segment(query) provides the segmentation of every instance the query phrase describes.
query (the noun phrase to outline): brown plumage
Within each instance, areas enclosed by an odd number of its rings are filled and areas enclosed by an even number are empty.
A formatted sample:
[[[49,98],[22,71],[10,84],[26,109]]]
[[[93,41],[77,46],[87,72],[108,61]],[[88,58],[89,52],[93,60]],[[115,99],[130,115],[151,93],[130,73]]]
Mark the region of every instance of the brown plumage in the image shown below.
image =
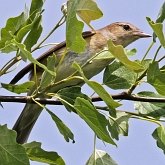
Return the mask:
[[[86,50],[79,54],[77,54],[71,51],[68,51],[63,60],[58,67],[57,74],[55,81],[55,83],[71,75],[75,70],[71,66],[74,61],[78,62],[81,66],[89,60],[93,56],[97,53],[106,48],[107,44],[107,41],[111,39],[116,45],[121,45],[125,47],[139,38],[145,38],[151,36],[143,32],[132,24],[124,22],[116,22],[98,30],[90,32],[83,33],[83,37],[84,37],[87,43]],[[17,143],[25,143],[27,140],[32,128],[39,116],[42,110],[42,108],[36,104],[26,104],[21,114],[18,119],[13,128],[17,133]],[[89,79],[99,73],[108,65],[114,60],[112,59],[93,59],[92,62],[87,64],[83,69],[85,76]],[[56,46],[49,50],[38,58],[37,60],[42,63],[46,63],[47,57],[55,53],[57,57],[56,67],[66,47],[66,43],[62,41],[62,43]],[[53,87],[47,92],[56,92],[61,89],[68,86],[81,85],[83,84],[82,80],[75,79],[75,80],[68,81]],[[33,64],[29,64],[15,76],[11,82],[13,84],[17,83],[24,75],[33,70]],[[39,94],[36,97],[44,98],[43,94]],[[39,75],[43,72],[42,69],[38,69]],[[30,94],[34,91],[30,91],[29,96]],[[33,79],[33,73],[31,77]]]

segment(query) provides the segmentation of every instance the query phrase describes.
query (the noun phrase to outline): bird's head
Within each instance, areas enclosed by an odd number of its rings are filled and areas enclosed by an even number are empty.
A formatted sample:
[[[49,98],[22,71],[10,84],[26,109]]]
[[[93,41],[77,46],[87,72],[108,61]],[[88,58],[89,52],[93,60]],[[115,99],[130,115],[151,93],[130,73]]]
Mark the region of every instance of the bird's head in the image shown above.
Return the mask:
[[[119,45],[123,45],[121,46],[125,47],[136,40],[140,38],[144,38],[151,37],[151,35],[145,33],[141,30],[135,26],[129,23],[125,22],[117,22],[113,23],[109,25],[102,29],[100,29],[105,37],[105,34],[107,39],[111,39],[114,43],[114,44]]]

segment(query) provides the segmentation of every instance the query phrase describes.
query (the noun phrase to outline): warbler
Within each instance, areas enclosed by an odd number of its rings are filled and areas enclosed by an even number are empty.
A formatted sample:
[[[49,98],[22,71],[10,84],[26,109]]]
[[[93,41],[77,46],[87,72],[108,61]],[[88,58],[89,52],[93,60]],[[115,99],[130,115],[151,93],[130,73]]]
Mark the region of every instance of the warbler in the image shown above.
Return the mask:
[[[78,54],[72,51],[67,51],[64,57],[63,55],[66,50],[66,42],[63,42],[55,46],[40,56],[37,60],[40,62],[45,64],[48,56],[55,54],[56,56],[56,63],[54,67],[58,66],[56,73],[55,83],[58,84],[49,90],[52,92],[58,92],[59,90],[69,86],[73,86],[77,85],[82,86],[84,81],[80,79],[75,79],[61,83],[56,83],[62,80],[73,74],[75,70],[72,66],[72,64],[75,60],[80,66],[84,65],[83,70],[85,76],[89,79],[101,72],[102,70],[114,60],[113,58],[107,59],[102,58],[98,59],[92,59],[92,62],[87,62],[98,53],[106,48],[107,48],[107,41],[112,40],[115,45],[121,45],[125,47],[140,38],[144,38],[151,37],[150,35],[145,33],[141,30],[135,26],[129,23],[125,22],[116,22],[98,30],[85,32],[82,35],[86,42],[86,47],[84,52]],[[13,128],[17,133],[17,142],[22,144],[26,142],[33,127],[41,112],[43,108],[37,104],[33,104],[27,103],[24,108],[22,112],[16,122]],[[31,63],[23,69],[15,76],[11,82],[11,84],[15,84],[27,73],[31,72],[31,79],[33,79],[33,64]],[[43,72],[42,68],[37,68],[37,78],[39,79]],[[43,99],[44,95],[42,94],[40,94],[35,96]],[[34,88],[32,88],[28,95],[34,92]],[[60,59],[63,58],[63,60]]]

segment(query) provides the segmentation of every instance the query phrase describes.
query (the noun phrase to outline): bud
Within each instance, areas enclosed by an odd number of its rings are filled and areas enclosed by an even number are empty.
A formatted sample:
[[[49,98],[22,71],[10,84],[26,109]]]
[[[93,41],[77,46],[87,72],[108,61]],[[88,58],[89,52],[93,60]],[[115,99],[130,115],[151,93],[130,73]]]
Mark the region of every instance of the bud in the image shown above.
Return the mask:
[[[63,3],[61,7],[61,11],[65,16],[66,18],[67,14],[67,2],[65,3]]]

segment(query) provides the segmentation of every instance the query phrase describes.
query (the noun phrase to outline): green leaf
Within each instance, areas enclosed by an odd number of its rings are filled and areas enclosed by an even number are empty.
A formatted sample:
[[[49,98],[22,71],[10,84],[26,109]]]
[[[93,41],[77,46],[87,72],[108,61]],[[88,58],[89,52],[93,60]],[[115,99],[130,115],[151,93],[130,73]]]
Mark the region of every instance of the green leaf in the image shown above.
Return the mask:
[[[129,50],[131,49],[124,49],[126,55],[129,56],[134,56],[137,52],[137,51],[134,47],[134,49]]]
[[[113,43],[110,39],[108,42],[108,48],[110,52],[111,53],[113,53],[111,54],[127,67],[132,70],[138,73],[139,72],[143,71],[144,69],[142,65],[136,62],[130,61],[126,55],[126,54],[123,47],[121,45],[117,45],[117,46],[113,44]]]
[[[107,105],[110,109],[110,111],[109,111],[112,116],[116,116],[116,112],[115,108],[119,107],[121,104],[113,100],[113,99],[109,94],[103,87],[103,86],[98,83],[94,81],[88,81],[88,83],[86,79],[86,83],[94,90]]]
[[[1,83],[2,87],[8,90],[9,91],[19,94],[22,93],[26,93],[33,87],[35,83],[33,81],[29,81],[21,84],[16,85],[10,84]]]
[[[93,59],[96,60],[94,59],[99,60],[104,60],[105,59],[114,61],[115,58],[114,57],[108,50],[105,50],[100,52],[97,54],[97,56]]]
[[[137,59],[137,62],[142,64],[144,68],[145,71],[148,70],[149,66],[153,61],[152,59],[146,59],[142,61],[138,61]],[[145,72],[141,71],[143,72],[138,73],[138,77],[139,77]]]
[[[165,127],[163,126],[159,126],[161,127],[156,128],[152,135],[155,140],[156,140],[157,144],[157,146],[163,150],[163,151],[165,155]]]
[[[24,26],[21,28],[20,29],[17,33],[16,36],[16,40],[17,42],[21,42],[27,33],[31,30],[32,26],[33,23],[29,24],[28,24]]]
[[[30,11],[29,14],[27,8],[25,8],[25,11],[18,16],[17,17],[9,18],[7,21],[6,25],[1,31],[0,50],[4,53],[8,53],[12,51],[16,51],[17,49],[16,45],[12,42],[12,39],[15,38],[17,42],[21,42],[24,38],[24,43],[26,46],[27,50],[31,50],[31,47],[37,42],[39,37],[40,37],[42,31],[41,22],[41,17],[43,2],[43,0],[32,0]]]
[[[70,87],[64,88],[58,91],[58,93],[57,93],[59,98],[61,98],[60,100],[62,103],[70,113],[71,111],[75,112],[75,109],[73,108],[74,107],[69,105],[74,105],[76,98],[79,97],[89,100],[90,100],[87,95],[86,95],[81,92],[81,88],[78,86],[73,86],[75,87]],[[64,100],[66,101],[63,101]]]
[[[52,165],[65,165],[65,163],[63,159],[57,154],[59,153],[46,151],[41,148],[41,143],[37,142],[30,142],[32,143],[27,143],[23,145],[30,160],[39,162],[44,163],[46,163]]]
[[[73,51],[77,53],[80,53],[84,51],[86,46],[86,42],[83,38],[82,36],[82,32],[84,24],[80,21],[77,19],[76,15],[76,11],[78,4],[82,1],[80,0],[76,0],[78,1],[73,0],[69,0],[67,4],[67,11],[66,28],[66,44],[67,48],[68,48]]]
[[[157,23],[162,23],[165,19],[165,2],[164,2],[160,9],[156,22]]]
[[[31,51],[32,46],[34,46],[37,42],[42,32],[42,28],[41,23],[42,16],[37,16],[36,20],[35,18],[31,25],[31,29],[27,36],[26,37],[26,38],[23,43],[26,45],[26,49],[30,51]]]
[[[56,76],[51,75],[49,72],[45,71],[44,71],[41,78],[40,84],[40,88],[42,89],[54,83],[55,81]],[[51,71],[55,73],[53,74],[56,74],[55,67],[56,59],[56,55],[51,55],[53,56],[49,56],[47,59],[47,68]]]
[[[164,21],[165,17],[165,2],[164,2],[160,9],[156,22],[157,23],[162,23]],[[156,42],[156,37],[157,37],[155,33],[153,33],[153,41]]]
[[[39,12],[41,13],[43,5],[45,1],[46,0],[32,0],[29,14],[30,16],[30,18],[31,20],[35,19],[36,14]]]
[[[98,8],[96,3],[92,0],[76,0],[78,1],[73,0],[69,0],[67,4],[67,10],[66,29],[66,44],[69,49],[77,53],[80,53],[84,51],[86,46],[86,43],[82,36],[82,33],[84,25],[83,22],[79,21],[76,16],[76,12],[79,16],[79,17],[91,27],[89,23],[90,23],[91,20],[94,20],[100,18],[102,15],[102,13],[99,8]]]
[[[129,115],[124,112],[117,112],[117,117],[115,118],[110,117],[109,119],[109,123],[108,128],[111,134],[112,138],[116,138],[114,139],[119,140],[119,136],[120,134],[124,136],[128,136],[128,121],[131,116],[132,115]]]
[[[15,40],[13,40],[13,44],[14,42],[20,50],[22,55],[23,60],[24,59],[27,59],[34,64],[35,64],[42,68],[46,71],[50,73],[51,75],[55,76],[55,72],[50,71],[46,66],[40,63],[35,59],[33,57],[31,53],[26,49],[24,44],[19,43]]]
[[[110,156],[109,154],[104,151],[100,150],[96,150],[95,153],[92,154],[86,164],[87,165],[117,165],[117,164]]]
[[[11,41],[13,38],[12,34],[13,35],[16,35],[19,30],[25,23],[27,19],[26,14],[26,13],[22,12],[19,16],[11,18],[8,19],[5,27],[1,29],[0,46],[0,48],[1,52],[8,53],[14,50],[15,52],[15,47],[13,46],[11,46]]]
[[[16,132],[12,130],[7,129],[7,126],[5,125],[1,126],[0,127],[0,158],[0,162],[4,165],[12,165],[10,164],[17,165],[30,165],[29,160],[26,154],[25,150],[21,145],[16,143]]]
[[[111,65],[107,66],[104,72],[103,81],[104,84],[113,89],[127,89],[131,87],[135,82],[137,77],[137,74],[133,71],[123,65],[122,63],[118,62],[113,62]]]
[[[104,84],[113,89],[127,89],[131,87],[132,85],[136,83],[136,79],[142,75],[144,73],[142,72],[138,73],[138,74],[131,70],[125,66],[120,62],[116,62],[116,61],[114,62],[108,66],[106,68],[104,72],[103,81]],[[141,62],[141,63],[145,69],[148,69],[149,65],[152,61],[151,59],[147,59]],[[138,60],[137,62],[139,62]]]
[[[106,142],[111,144],[116,145],[115,143],[110,136],[108,132],[106,126],[107,128],[108,122],[104,115],[100,114],[93,105],[89,101],[82,98],[77,97],[75,102],[74,106],[78,114],[89,126],[95,133],[100,139]]]
[[[29,17],[28,20],[27,19],[26,23],[22,28],[21,27],[17,33],[15,38],[17,42],[22,42],[23,38],[24,38],[24,39],[23,43],[25,44],[27,49],[30,50],[31,50],[31,48],[35,43],[36,45],[36,43],[40,36],[42,31],[41,20],[42,18],[41,13],[37,13],[34,19],[32,21]]]
[[[150,64],[148,69],[147,76],[147,82],[151,84],[156,90],[159,94],[164,95],[165,95],[165,73],[162,73],[159,69],[159,67],[158,62],[152,62],[154,63]]]
[[[80,0],[77,6],[76,11],[76,12],[81,19],[89,26],[90,26],[90,22],[93,20],[99,19],[99,18],[103,16],[103,14],[99,8],[98,7],[95,1],[91,0]]]
[[[160,103],[144,102],[135,102],[134,105],[136,110],[141,114],[154,117],[154,118],[163,117],[165,116],[165,110],[164,112],[165,106],[165,104],[164,103]],[[136,95],[143,97],[160,98],[164,98],[164,97],[160,95],[153,92],[148,91],[144,91],[139,93]]]
[[[117,103],[119,102],[114,101],[112,97],[109,94],[103,87],[103,86],[98,83],[94,81],[89,81],[85,76],[80,66],[75,62],[72,66],[79,71],[79,72],[84,79],[84,80],[88,85],[89,86],[94,90],[107,105],[109,107],[110,111],[109,111],[112,116],[116,116],[116,112],[115,108],[119,107],[122,104]]]
[[[0,50],[2,53],[9,53],[13,51],[17,51],[18,49],[16,45],[14,44],[13,44],[12,40],[7,41],[5,42],[5,46],[2,48]],[[1,42],[0,40],[0,44],[1,46]],[[3,42],[3,41],[2,40],[2,42]]]
[[[162,46],[165,47],[165,37],[163,33],[163,24],[161,23],[155,23],[148,17],[146,18],[149,24],[158,38]]]
[[[64,137],[64,138],[68,143],[70,139],[74,142],[72,143],[76,142],[74,140],[74,136],[70,129],[64,124],[62,120],[58,118],[55,114],[50,111],[51,110],[46,109],[46,110],[49,114],[49,116],[50,114],[57,127],[59,131]]]

